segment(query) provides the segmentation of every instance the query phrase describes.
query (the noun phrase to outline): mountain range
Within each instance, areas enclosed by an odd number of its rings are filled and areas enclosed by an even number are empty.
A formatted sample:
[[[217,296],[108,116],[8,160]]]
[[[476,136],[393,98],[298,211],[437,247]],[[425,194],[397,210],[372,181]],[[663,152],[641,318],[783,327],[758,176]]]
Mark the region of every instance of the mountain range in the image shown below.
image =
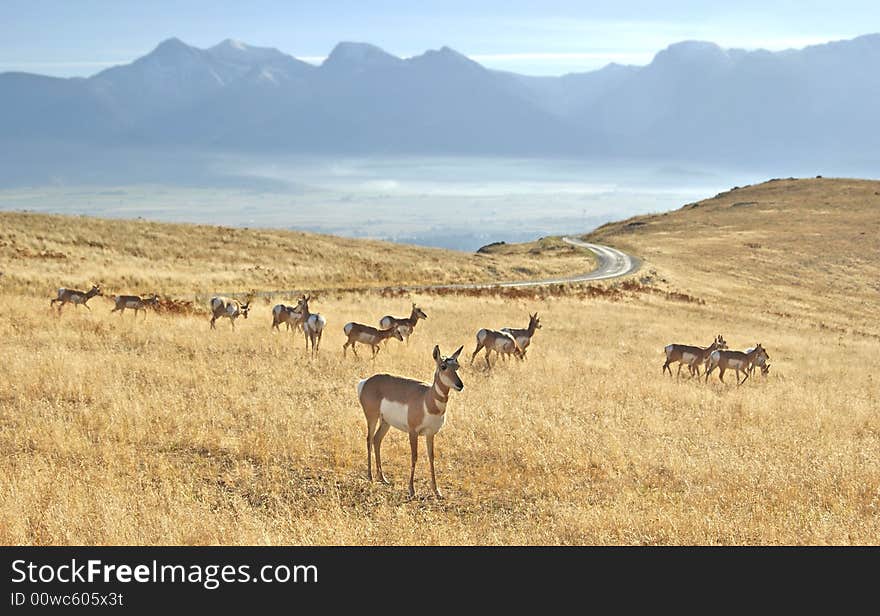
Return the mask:
[[[404,60],[368,43],[341,42],[318,67],[279,51],[227,40],[204,50],[171,38],[131,64],[112,67],[88,78],[58,78],[14,72],[0,73],[0,140],[7,149],[62,148],[74,155],[78,148],[182,148],[213,151],[313,154],[424,154],[673,158],[681,160],[755,161],[784,159],[877,161],[880,115],[880,33],[843,41],[778,52],[725,49],[707,42],[679,42],[663,50],[645,67],[612,64],[596,71],[553,77],[534,77],[488,69],[446,46]]]

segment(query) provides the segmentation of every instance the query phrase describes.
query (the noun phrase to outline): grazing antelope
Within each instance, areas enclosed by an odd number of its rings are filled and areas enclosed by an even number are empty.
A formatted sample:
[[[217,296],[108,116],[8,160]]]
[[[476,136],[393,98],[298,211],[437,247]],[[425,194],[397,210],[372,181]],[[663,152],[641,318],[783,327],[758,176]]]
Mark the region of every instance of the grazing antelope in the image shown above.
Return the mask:
[[[273,318],[272,329],[279,330],[280,323],[285,323],[289,332],[292,325],[295,331],[298,327],[302,331],[302,313],[298,310],[299,306],[294,307],[281,304],[274,306],[272,312]]]
[[[514,337],[522,352],[524,358],[527,349],[530,344],[531,339],[534,335],[537,329],[542,328],[537,312],[533,315],[530,314],[530,318],[528,326],[523,329],[507,328],[503,328],[499,331],[509,333]]]
[[[249,309],[249,303],[241,303],[234,299],[219,297],[213,297],[210,301],[212,316],[210,323],[211,329],[216,329],[215,322],[218,318],[225,317],[229,318],[233,329],[235,320],[238,316],[242,316],[247,320]]]
[[[498,331],[486,329],[480,329],[476,335],[477,344],[475,350],[472,355],[471,364],[472,365],[476,356],[481,349],[485,349],[485,360],[488,368],[491,368],[489,357],[491,352],[495,351],[501,358],[511,354],[520,359],[523,359],[524,354],[517,341],[512,334],[502,331]]]
[[[306,350],[308,351],[310,340],[312,347],[312,354],[317,355],[324,327],[326,326],[326,319],[318,313],[311,313],[308,306],[310,300],[310,296],[304,296],[299,301],[297,308],[302,315],[302,325],[306,342]]]
[[[371,449],[375,445],[375,458],[378,480],[385,484],[389,483],[382,470],[380,449],[382,440],[391,426],[408,433],[411,452],[411,469],[409,481],[409,496],[414,496],[414,475],[418,452],[418,437],[424,434],[426,441],[433,493],[438,498],[443,498],[437,487],[434,466],[434,437],[444,425],[446,417],[446,408],[450,390],[463,391],[463,384],[457,372],[460,366],[458,360],[462,347],[446,358],[442,357],[439,347],[435,345],[433,352],[435,367],[433,382],[430,384],[407,378],[385,374],[378,374],[357,383],[358,398],[367,420],[367,446],[368,478],[372,482]]]
[[[680,376],[682,365],[687,365],[691,376],[699,376],[700,365],[706,362],[710,354],[715,351],[721,349],[728,349],[727,344],[723,337],[719,334],[709,346],[704,348],[695,346],[678,344],[669,344],[664,349],[666,356],[666,360],[662,368],[663,374],[668,370],[671,377],[672,375],[670,364],[678,362],[678,368],[676,376]]]
[[[428,319],[427,315],[414,303],[412,305],[411,315],[407,318],[398,318],[388,315],[384,316],[380,319],[379,324],[381,329],[389,329],[396,326],[407,343],[417,324],[419,319]]]
[[[733,369],[736,371],[737,385],[740,385],[746,381],[750,374],[750,369],[759,362],[766,364],[769,359],[769,355],[761,344],[757,344],[750,352],[746,352],[726,350],[718,350],[714,351],[710,354],[705,375],[705,380],[708,381],[709,375],[716,367],[719,369],[719,379],[723,382],[723,374],[728,369]],[[739,380],[740,371],[744,375],[742,381]]]
[[[393,327],[383,330],[379,330],[373,327],[353,322],[345,324],[343,329],[348,341],[343,345],[344,357],[350,345],[356,357],[356,344],[357,342],[371,346],[373,359],[379,353],[381,342],[393,337],[403,342],[403,337],[398,327]]]
[[[762,376],[767,376],[769,373],[770,365],[771,364],[767,363],[769,359],[769,355],[766,355],[766,350],[764,355],[762,355],[756,359],[754,363],[749,367],[749,372],[751,375],[754,371],[755,366],[760,367]],[[747,354],[754,351],[755,347],[751,347],[743,351]]]
[[[59,302],[58,311],[60,313],[63,306],[67,303],[71,303],[76,307],[83,305],[90,310],[90,308],[87,303],[89,299],[97,295],[103,295],[99,285],[93,284],[92,288],[87,292],[63,288],[59,288],[57,294],[57,298],[50,300],[50,307],[53,307],[56,302]]]
[[[111,311],[111,313],[119,311],[120,317],[126,308],[133,309],[136,318],[138,311],[143,310],[145,319],[146,319],[147,307],[152,306],[154,309],[159,303],[159,297],[155,292],[152,296],[144,298],[139,296],[119,295],[112,296],[115,306]]]

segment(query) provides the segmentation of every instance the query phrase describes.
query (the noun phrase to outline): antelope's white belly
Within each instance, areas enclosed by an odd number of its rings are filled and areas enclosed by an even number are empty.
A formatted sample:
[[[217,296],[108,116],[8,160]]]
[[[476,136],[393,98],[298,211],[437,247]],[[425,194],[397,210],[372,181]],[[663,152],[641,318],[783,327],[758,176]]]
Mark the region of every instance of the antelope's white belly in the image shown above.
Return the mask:
[[[361,343],[366,344],[372,345],[374,341],[374,337],[367,332],[361,332],[355,335],[356,341]]]
[[[512,340],[503,338],[498,338],[493,341],[492,346],[493,350],[500,352],[509,352],[512,348],[513,344]]]
[[[424,415],[421,423],[417,429],[417,433],[421,435],[436,434],[442,428],[445,423],[446,414],[445,413],[437,415],[437,414],[429,414],[426,407],[424,410]]]
[[[139,301],[135,300],[125,300],[124,304],[126,308],[139,308],[141,304]]]
[[[406,338],[406,337],[410,336],[413,331],[412,327],[408,325],[398,325],[397,328],[400,333],[402,337]]]
[[[392,426],[402,431],[409,432],[408,421],[408,405],[403,403],[382,399],[379,409],[381,418]]]
[[[688,352],[684,352],[683,354],[682,352],[682,360],[683,362],[688,364],[692,363],[699,358],[698,357],[698,356],[692,353]]]

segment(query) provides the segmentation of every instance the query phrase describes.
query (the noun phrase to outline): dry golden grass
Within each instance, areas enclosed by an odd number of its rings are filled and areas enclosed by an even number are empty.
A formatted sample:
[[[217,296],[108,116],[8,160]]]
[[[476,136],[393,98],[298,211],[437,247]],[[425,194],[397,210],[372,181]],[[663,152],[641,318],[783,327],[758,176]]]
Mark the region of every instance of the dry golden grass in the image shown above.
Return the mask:
[[[17,289],[0,294],[0,351],[6,359],[0,380],[0,544],[126,543],[417,544],[431,543],[574,544],[610,543],[671,544],[875,543],[880,535],[880,386],[875,375],[880,302],[865,291],[860,326],[851,328],[811,276],[826,276],[818,261],[799,269],[803,285],[791,287],[817,307],[786,308],[775,264],[790,258],[783,255],[747,261],[744,271],[708,270],[712,257],[680,245],[677,261],[662,232],[627,234],[626,241],[642,248],[658,283],[706,298],[706,304],[670,300],[668,295],[624,291],[616,302],[602,297],[507,294],[412,296],[427,312],[408,347],[392,341],[375,362],[342,357],[342,325],[349,320],[373,322],[384,313],[406,313],[409,297],[389,298],[371,293],[322,293],[313,308],[328,317],[328,327],[318,359],[308,360],[301,335],[269,332],[271,302],[261,302],[233,331],[224,319],[212,333],[205,317],[149,314],[146,320],[109,314],[109,301],[93,298],[93,312],[65,308],[60,318],[48,309],[48,299]],[[437,438],[438,480],[446,500],[430,498],[423,442],[414,500],[407,499],[408,444],[402,432],[390,431],[383,449],[383,466],[395,485],[369,484],[365,477],[365,422],[354,391],[357,380],[380,370],[429,379],[435,342],[447,353],[464,343],[463,393],[451,395],[447,425]],[[706,343],[719,331],[736,348],[762,341],[771,354],[771,375],[742,385],[662,377],[663,346],[670,341]],[[539,310],[543,323],[525,362],[500,363],[491,372],[467,365],[477,327],[525,326],[527,312]],[[707,211],[698,243],[718,251]],[[867,284],[878,263],[865,262],[849,285]],[[837,212],[834,228],[848,230],[847,212]],[[741,287],[754,293],[724,295]],[[859,227],[877,223],[868,214]]]
[[[502,254],[472,254],[368,240],[352,240],[325,235],[276,230],[258,230],[213,226],[158,223],[141,220],[108,220],[99,218],[0,212],[0,287],[6,292],[45,296],[61,286],[78,289],[87,288],[93,281],[102,284],[106,293],[129,294],[157,292],[164,295],[181,296],[251,290],[312,289],[529,279],[590,270],[594,266],[591,252],[566,245],[545,250],[535,245],[516,245],[519,249]]]
[[[877,308],[880,291],[880,181],[817,178],[805,180],[777,180],[734,190],[666,214],[638,217],[604,226],[589,236],[591,240],[609,243],[637,254],[669,284],[695,293],[715,302],[727,301],[754,310],[781,313],[812,328],[832,328],[845,333],[868,332],[879,335]]]

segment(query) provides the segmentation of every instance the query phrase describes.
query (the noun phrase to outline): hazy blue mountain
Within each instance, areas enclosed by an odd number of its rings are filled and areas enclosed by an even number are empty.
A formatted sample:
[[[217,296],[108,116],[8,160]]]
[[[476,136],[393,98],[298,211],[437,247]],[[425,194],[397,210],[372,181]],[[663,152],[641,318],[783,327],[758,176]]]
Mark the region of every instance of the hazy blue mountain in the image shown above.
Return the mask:
[[[448,154],[489,154],[523,156],[627,156],[747,162],[780,158],[877,160],[880,98],[880,34],[782,52],[727,50],[707,42],[683,42],[669,46],[644,67],[610,65],[598,71],[554,77],[532,77],[488,69],[447,47],[404,60],[366,43],[340,42],[320,66],[313,66],[274,49],[255,47],[230,39],[204,50],[171,38],[132,63],[107,69],[89,78],[61,79],[21,73],[0,73],[0,140],[7,149],[22,147],[37,153],[40,145],[75,153],[77,147],[175,148],[305,153]]]

